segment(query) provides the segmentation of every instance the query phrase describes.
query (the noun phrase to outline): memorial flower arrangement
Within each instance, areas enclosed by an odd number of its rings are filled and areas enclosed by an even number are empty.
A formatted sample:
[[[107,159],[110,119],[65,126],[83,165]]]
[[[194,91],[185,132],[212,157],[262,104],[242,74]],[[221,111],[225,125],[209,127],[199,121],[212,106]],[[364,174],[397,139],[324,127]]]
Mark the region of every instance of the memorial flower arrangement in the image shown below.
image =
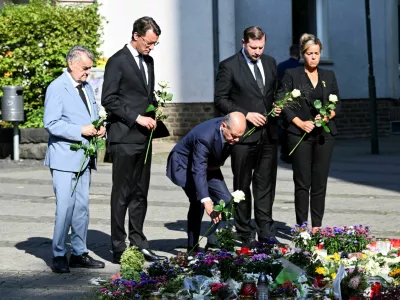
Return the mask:
[[[166,299],[240,299],[252,297],[257,293],[257,280],[261,271],[266,275],[270,297],[277,298],[304,299],[400,299],[400,262],[399,249],[394,247],[386,254],[382,254],[383,248],[370,248],[373,243],[369,239],[369,228],[361,225],[337,227],[327,227],[315,233],[311,233],[306,223],[293,227],[293,241],[297,244],[296,248],[283,247],[275,244],[260,244],[254,249],[235,248],[236,252],[220,250],[196,253],[192,258],[186,253],[180,253],[165,261],[153,263],[145,268],[136,248],[129,248],[127,256],[121,268],[133,267],[137,270],[141,268],[138,279],[125,279],[123,273],[117,274],[109,281],[98,281],[102,286],[97,292],[96,299],[154,299],[162,297]],[[368,244],[364,247],[355,249],[345,244],[353,244],[355,239],[362,244],[363,238]],[[324,247],[329,244],[329,239],[342,243],[340,247],[334,246],[328,251]],[[339,240],[344,236],[356,236],[354,240]],[[345,251],[354,249],[358,252],[349,253]],[[331,253],[335,248],[340,251]]]

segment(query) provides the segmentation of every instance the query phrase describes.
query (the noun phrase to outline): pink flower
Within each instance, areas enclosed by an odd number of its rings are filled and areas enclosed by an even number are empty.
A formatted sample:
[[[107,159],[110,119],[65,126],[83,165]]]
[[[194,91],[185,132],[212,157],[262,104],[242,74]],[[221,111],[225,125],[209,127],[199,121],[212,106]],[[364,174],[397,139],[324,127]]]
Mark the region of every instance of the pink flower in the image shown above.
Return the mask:
[[[359,285],[360,281],[360,276],[356,276],[352,278],[351,278],[349,282],[349,287],[353,289],[357,289]]]

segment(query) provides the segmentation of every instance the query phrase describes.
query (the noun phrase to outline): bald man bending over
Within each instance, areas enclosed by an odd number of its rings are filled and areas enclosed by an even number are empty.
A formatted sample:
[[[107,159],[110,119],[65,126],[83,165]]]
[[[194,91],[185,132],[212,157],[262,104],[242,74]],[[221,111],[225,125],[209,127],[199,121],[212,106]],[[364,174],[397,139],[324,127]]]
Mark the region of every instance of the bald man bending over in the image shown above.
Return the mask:
[[[190,201],[190,205],[188,213],[188,244],[187,246],[188,252],[198,243],[200,235],[202,218],[205,210],[214,223],[218,223],[221,216],[213,212],[213,202],[218,202],[223,199],[227,205],[232,197],[226,185],[220,168],[230,154],[232,146],[239,141],[239,138],[244,134],[246,127],[246,117],[240,112],[233,112],[222,118],[216,118],[203,122],[192,129],[183,139],[178,142],[172,150],[168,158],[167,171],[168,178],[175,184],[183,188]],[[206,248],[215,247],[217,242],[214,230],[208,237]],[[218,229],[220,224],[213,228]],[[195,252],[199,251],[196,247]]]

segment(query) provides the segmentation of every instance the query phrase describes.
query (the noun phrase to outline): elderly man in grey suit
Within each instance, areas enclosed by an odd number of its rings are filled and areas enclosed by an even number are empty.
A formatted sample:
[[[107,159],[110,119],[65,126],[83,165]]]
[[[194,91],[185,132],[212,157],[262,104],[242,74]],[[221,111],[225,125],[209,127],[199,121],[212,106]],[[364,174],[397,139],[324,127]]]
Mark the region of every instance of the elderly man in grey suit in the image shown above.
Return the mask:
[[[89,256],[86,241],[89,218],[89,193],[91,169],[96,169],[96,161],[88,158],[84,163],[82,172],[77,180],[77,176],[84,158],[84,153],[83,149],[76,151],[70,150],[70,144],[81,142],[88,145],[90,138],[96,135],[102,137],[105,133],[105,128],[101,127],[98,132],[91,123],[98,118],[98,110],[92,88],[86,81],[93,63],[94,55],[86,48],[82,46],[73,46],[66,56],[67,70],[50,84],[46,93],[44,109],[44,125],[49,134],[48,147],[44,164],[50,168],[56,200],[56,209],[54,233],[52,245],[53,255],[53,271],[57,273],[70,273],[69,267],[94,268],[104,268],[104,263],[96,260]],[[71,227],[71,241],[72,253],[68,264],[67,257],[66,240]],[[75,192],[73,188],[78,179]]]

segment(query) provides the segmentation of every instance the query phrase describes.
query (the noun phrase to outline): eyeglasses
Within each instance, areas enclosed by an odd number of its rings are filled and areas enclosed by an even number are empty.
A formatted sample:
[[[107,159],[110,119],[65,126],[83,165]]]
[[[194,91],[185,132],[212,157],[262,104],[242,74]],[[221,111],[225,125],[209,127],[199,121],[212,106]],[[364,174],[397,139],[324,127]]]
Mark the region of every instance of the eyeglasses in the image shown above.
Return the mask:
[[[160,43],[158,41],[154,42],[149,42],[146,40],[141,36],[140,37],[143,41],[145,43],[146,47],[156,46]]]

